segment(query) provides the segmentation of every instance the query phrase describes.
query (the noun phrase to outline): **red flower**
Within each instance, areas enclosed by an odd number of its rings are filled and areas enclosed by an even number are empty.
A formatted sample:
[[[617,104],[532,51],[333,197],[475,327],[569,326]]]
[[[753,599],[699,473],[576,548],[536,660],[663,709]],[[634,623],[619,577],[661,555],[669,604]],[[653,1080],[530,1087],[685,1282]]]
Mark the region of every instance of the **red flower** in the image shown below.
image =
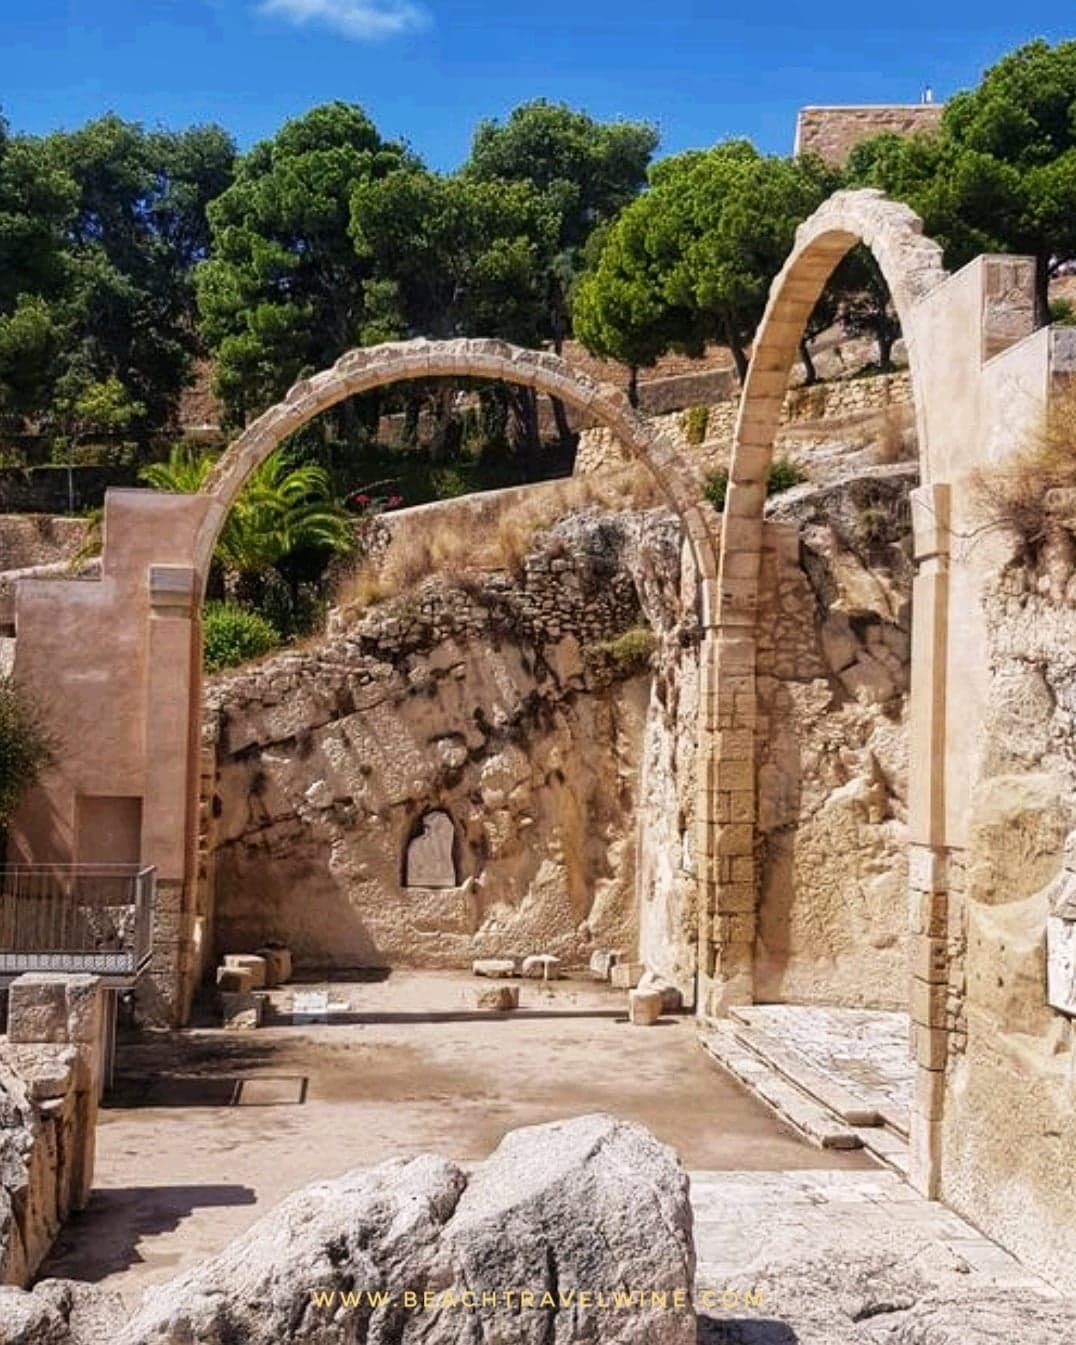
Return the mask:
[[[400,494],[391,494],[386,501],[386,508],[396,508],[404,503],[404,497]]]

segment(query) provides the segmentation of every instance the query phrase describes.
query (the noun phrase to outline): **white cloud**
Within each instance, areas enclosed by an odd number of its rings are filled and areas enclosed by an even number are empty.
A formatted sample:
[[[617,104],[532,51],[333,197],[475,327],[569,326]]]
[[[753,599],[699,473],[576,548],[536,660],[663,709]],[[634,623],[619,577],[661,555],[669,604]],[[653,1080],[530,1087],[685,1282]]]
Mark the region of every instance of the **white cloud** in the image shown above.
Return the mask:
[[[332,29],[348,38],[361,41],[370,41],[392,36],[424,27],[428,20],[427,10],[409,0],[262,0],[260,7],[262,13],[281,17],[297,25],[318,25]]]

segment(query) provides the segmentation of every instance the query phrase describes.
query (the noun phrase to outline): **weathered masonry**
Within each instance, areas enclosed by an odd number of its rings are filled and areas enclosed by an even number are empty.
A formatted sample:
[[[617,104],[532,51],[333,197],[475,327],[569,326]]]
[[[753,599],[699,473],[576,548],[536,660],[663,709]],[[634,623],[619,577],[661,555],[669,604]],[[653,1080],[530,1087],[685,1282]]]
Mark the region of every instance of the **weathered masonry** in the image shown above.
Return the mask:
[[[1065,1175],[1076,1169],[1075,1080],[1071,1017],[1046,1001],[1045,944],[1052,886],[1064,864],[1064,836],[1074,826],[1073,713],[1050,722],[1050,772],[1003,749],[1006,728],[997,715],[1000,676],[1013,676],[1022,640],[1046,667],[1072,654],[1072,607],[1049,616],[1037,588],[1020,634],[1000,619],[998,582],[1013,554],[1004,530],[982,524],[972,486],[976,470],[1002,465],[1030,441],[1058,387],[1076,371],[1076,330],[1034,329],[1033,262],[1020,257],[981,257],[951,277],[914,213],[874,191],[838,192],[800,227],[793,251],[773,286],[742,397],[726,504],[720,528],[675,449],[616,393],[572,372],[558,359],[489,341],[417,342],[352,351],[257,420],[226,452],[203,494],[188,497],[121,490],[108,494],[101,579],[94,582],[23,582],[16,598],[16,675],[41,690],[64,744],[63,763],[24,811],[15,841],[30,859],[137,862],[157,866],[160,896],[152,982],[173,1019],[185,1018],[206,935],[195,906],[195,846],[201,692],[199,610],[208,567],[221,524],[251,471],[290,433],[347,395],[410,378],[469,376],[512,381],[555,395],[608,427],[652,472],[681,520],[698,576],[702,681],[697,732],[698,844],[697,1007],[705,1015],[753,1000],[761,838],[757,820],[759,720],[757,669],[766,479],[790,368],[808,316],[835,264],[860,240],[871,248],[889,284],[908,348],[918,433],[921,481],[913,496],[914,546],[910,772],[909,996],[918,1069],[912,1132],[914,1183],[925,1193],[944,1196],[981,1227],[1068,1288],[1076,1285],[1076,1193]],[[1034,864],[1022,869],[1004,849],[1011,826],[1033,837]]]

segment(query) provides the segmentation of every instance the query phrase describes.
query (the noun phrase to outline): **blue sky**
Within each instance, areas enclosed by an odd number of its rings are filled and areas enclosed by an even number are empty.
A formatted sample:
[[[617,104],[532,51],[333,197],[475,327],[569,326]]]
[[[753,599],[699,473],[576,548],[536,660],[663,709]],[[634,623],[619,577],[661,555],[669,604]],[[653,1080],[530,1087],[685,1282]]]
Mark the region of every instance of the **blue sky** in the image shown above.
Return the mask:
[[[1076,34],[1071,0],[1039,0],[1029,18],[1008,0],[904,0],[898,5],[864,4],[862,0],[737,0],[664,0],[659,6],[632,0],[306,0],[5,0],[0,13],[0,107],[15,130],[38,131],[76,125],[109,109],[152,126],[220,121],[245,147],[313,104],[338,98],[363,104],[386,136],[403,137],[436,168],[451,169],[466,156],[473,126],[484,116],[503,117],[515,104],[537,96],[563,100],[603,117],[646,118],[659,124],[663,154],[745,134],[768,152],[790,152],[797,108],[812,103],[916,101],[928,83],[938,98],[975,83],[983,68],[1012,47],[1037,34],[1055,41]]]

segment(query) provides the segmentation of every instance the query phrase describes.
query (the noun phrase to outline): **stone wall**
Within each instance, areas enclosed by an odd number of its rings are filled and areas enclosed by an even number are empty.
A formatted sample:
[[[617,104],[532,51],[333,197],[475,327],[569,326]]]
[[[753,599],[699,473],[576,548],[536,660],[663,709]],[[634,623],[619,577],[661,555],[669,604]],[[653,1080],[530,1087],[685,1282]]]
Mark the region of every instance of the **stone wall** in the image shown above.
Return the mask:
[[[27,1284],[69,1214],[85,1206],[92,1186],[96,1124],[105,1028],[100,981],[88,976],[24,975],[10,986],[7,1037],[0,1037],[0,1284]]]
[[[118,467],[44,465],[25,468],[0,468],[0,511],[48,514],[73,513],[101,506],[107,489],[134,485],[136,478],[135,469]]]
[[[903,105],[816,106],[802,108],[798,114],[794,151],[796,155],[813,153],[836,165],[843,164],[854,147],[866,139],[885,133],[907,136],[932,131],[938,126],[945,105],[931,102]]]
[[[916,482],[915,468],[898,466],[821,489],[797,491],[772,501],[764,540],[761,613],[757,659],[760,711],[758,782],[761,881],[755,964],[757,1001],[832,1004],[898,1009],[907,1007],[906,854],[910,585],[908,489]]]
[[[648,703],[647,661],[617,653],[616,637],[643,624],[679,581],[679,527],[663,510],[637,516],[584,512],[551,528],[515,578],[500,571],[448,582],[435,578],[377,607],[305,652],[285,653],[209,685],[207,729],[218,754],[210,845],[216,948],[237,951],[279,937],[307,964],[463,966],[476,956],[549,951],[578,966],[596,946],[636,948],[634,820],[639,791],[639,749]],[[446,813],[453,831],[442,859],[450,871],[437,886],[407,886],[406,859],[411,841],[441,828],[427,825],[432,813]]]
[[[912,396],[910,374],[904,369],[891,374],[829,381],[790,389],[785,398],[783,414],[784,432],[778,437],[777,452],[800,453],[842,437],[850,422],[875,417],[889,408],[911,408]],[[655,417],[655,424],[681,448],[703,474],[728,464],[739,404],[738,390],[726,399],[709,404],[704,442],[695,446],[687,443],[682,412]],[[629,457],[610,431],[602,427],[585,430],[580,437],[575,466],[576,475],[588,475],[624,467]],[[816,435],[806,434],[811,422],[827,422],[815,427]]]
[[[1070,1289],[1076,1287],[1076,1193],[1070,1176],[1076,1171],[1076,1003],[1065,1012],[1047,1002],[1048,921],[1076,893],[1076,829],[1076,545],[1071,534],[1057,533],[1034,566],[1019,560],[1003,568],[982,596],[989,634],[990,708],[972,800],[972,828],[967,849],[951,858],[950,888],[949,1077],[944,1113],[945,1155],[941,1176],[943,1197],[1048,1278]],[[1058,920],[1049,935],[1058,934],[1066,922]]]
[[[595,945],[633,950],[693,1002],[698,920],[694,814],[699,673],[696,578],[674,516],[661,509],[634,513],[572,513],[543,535],[516,578],[502,572],[433,581],[356,619],[337,615],[328,640],[216,679],[207,693],[215,777],[207,785],[205,918],[214,892],[216,949],[236,951],[280,937],[308,963],[464,965],[475,956],[549,950],[578,965]],[[767,525],[759,670],[766,708],[759,762],[765,844],[758,950],[760,999],[898,1007],[907,1004],[904,903],[908,580],[906,494],[915,470],[900,466],[775,501]],[[438,526],[495,529],[496,497],[424,507],[391,520],[396,547],[430,547]],[[436,812],[451,819],[448,886],[409,888],[405,883],[408,843],[433,832]],[[602,647],[620,632],[643,625],[654,633],[649,670],[621,669]]]
[[[59,517],[46,514],[0,514],[0,572],[72,561],[83,544],[87,526],[85,518]]]

